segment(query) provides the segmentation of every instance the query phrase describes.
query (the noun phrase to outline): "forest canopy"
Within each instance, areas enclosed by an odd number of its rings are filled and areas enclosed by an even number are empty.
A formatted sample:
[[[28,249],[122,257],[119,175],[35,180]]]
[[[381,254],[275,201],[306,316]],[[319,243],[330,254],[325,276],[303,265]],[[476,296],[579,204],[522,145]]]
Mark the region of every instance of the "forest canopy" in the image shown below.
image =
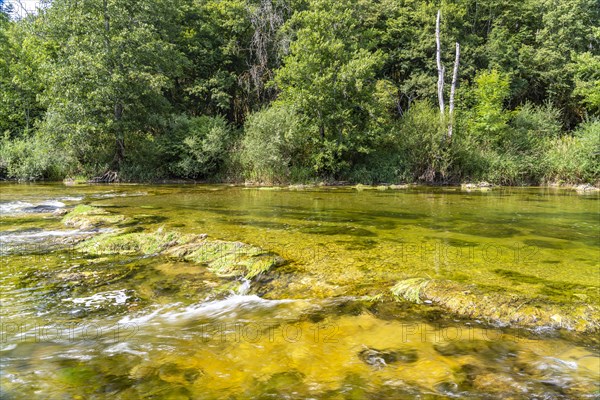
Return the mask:
[[[337,180],[370,184],[407,182],[454,183],[483,179],[500,184],[535,184],[553,182],[600,182],[600,3],[596,0],[462,0],[450,1],[378,0],[48,0],[34,13],[20,15],[9,2],[0,1],[0,177],[21,180],[89,178],[113,171],[122,181],[180,178],[208,181],[279,183]],[[440,71],[436,62],[436,17],[439,12]],[[440,111],[440,96],[447,101]]]

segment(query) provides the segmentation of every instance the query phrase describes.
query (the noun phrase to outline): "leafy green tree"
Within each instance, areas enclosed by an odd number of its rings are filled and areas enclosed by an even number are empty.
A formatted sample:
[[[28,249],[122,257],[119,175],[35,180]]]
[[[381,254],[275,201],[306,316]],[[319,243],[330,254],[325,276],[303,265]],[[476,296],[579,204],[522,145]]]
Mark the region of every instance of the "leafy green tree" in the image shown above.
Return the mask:
[[[224,1],[204,0],[185,1],[180,21],[182,27],[176,42],[178,47],[186,56],[189,61],[184,67],[182,76],[177,81],[180,92],[176,100],[181,107],[181,111],[187,111],[193,115],[223,113],[227,113],[231,120],[236,118],[235,106],[237,93],[237,77],[245,67],[243,53],[243,44],[248,41],[241,38],[248,36],[249,23],[246,17],[245,0],[228,0]]]
[[[504,109],[504,102],[509,94],[509,77],[495,70],[487,72],[483,72],[476,77],[476,86],[474,90],[474,95],[476,100],[476,104],[473,110],[473,124],[472,128],[475,134],[485,143],[496,143],[502,140],[506,129],[509,116]]]
[[[245,170],[247,178],[254,181],[273,183],[274,182],[286,182],[291,179],[293,174],[307,166],[310,152],[308,133],[299,115],[291,108],[281,105],[275,105],[264,110],[251,114],[244,125],[244,136],[242,142],[242,149],[241,160]]]
[[[315,154],[314,167],[317,172],[336,173],[346,165],[348,153],[359,150],[369,138],[369,110],[375,99],[374,94],[377,88],[377,71],[382,66],[384,57],[381,52],[373,49],[368,27],[362,26],[361,22],[368,8],[364,3],[350,0],[337,1],[329,0],[311,0],[307,10],[295,14],[288,22],[288,29],[293,29],[295,38],[290,44],[289,53],[284,59],[283,65],[276,73],[275,81],[281,92],[279,101],[295,106],[300,113],[316,125],[320,136],[314,139],[320,143],[321,149]]]
[[[54,58],[46,64],[45,71],[48,88],[44,95],[44,101],[48,108],[48,115],[43,126],[44,132],[64,140],[66,145],[82,163],[121,169],[126,157],[126,137],[133,132],[142,131],[155,132],[160,125],[157,117],[166,114],[171,109],[164,93],[172,86],[172,80],[181,73],[181,66],[184,60],[179,51],[163,37],[156,24],[169,16],[173,7],[167,1],[115,0],[90,0],[84,1],[56,0],[50,9],[41,16],[45,21],[45,35],[55,48]]]
[[[597,22],[600,18],[600,9],[596,0],[540,0],[539,14],[542,19],[542,27],[536,36],[536,48],[531,68],[537,71],[534,87],[529,90],[538,91],[545,94],[544,98],[549,100],[558,107],[565,110],[566,125],[573,125],[577,122],[576,101],[573,97],[573,92],[575,85],[572,65],[572,59],[578,58],[577,54],[592,50],[597,55],[600,48],[600,37],[598,33]]]
[[[580,103],[586,108],[582,114],[600,115],[600,55],[595,55],[590,52],[586,52],[574,56],[574,62],[573,66],[574,70],[575,86],[573,94],[581,99]]]
[[[2,55],[0,58],[0,114],[3,118],[0,118],[0,134],[10,128],[9,123],[9,107],[10,102],[8,94],[10,89],[11,80],[9,54],[10,54],[10,47],[8,38],[9,20],[7,15],[2,8],[0,11],[0,54]]]
[[[0,12],[0,51],[2,55],[0,59],[0,111],[3,118],[0,118],[0,132],[9,131],[10,136],[16,137],[29,134],[39,120],[43,117],[44,109],[37,99],[43,91],[44,87],[41,77],[40,69],[48,54],[41,39],[34,33],[39,27],[39,22],[32,18],[20,21],[19,23],[9,22],[7,16]]]

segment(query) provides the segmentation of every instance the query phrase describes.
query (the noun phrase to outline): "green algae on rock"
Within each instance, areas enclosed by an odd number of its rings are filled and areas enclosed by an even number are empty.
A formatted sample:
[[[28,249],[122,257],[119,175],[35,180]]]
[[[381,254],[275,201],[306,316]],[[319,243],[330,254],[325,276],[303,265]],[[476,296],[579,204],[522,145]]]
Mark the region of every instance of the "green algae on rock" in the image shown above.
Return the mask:
[[[183,234],[173,231],[166,231],[160,228],[154,232],[112,233],[103,234],[81,243],[77,249],[92,255],[121,254],[125,255],[136,254],[149,256],[161,254],[165,256],[207,266],[210,271],[221,277],[229,277],[238,276],[251,279],[275,266],[283,264],[284,260],[279,256],[254,246],[239,242],[230,242],[218,240],[209,240],[205,234],[199,235]]]
[[[421,297],[421,293],[426,287],[429,283],[431,281],[423,278],[411,278],[399,282],[391,289],[394,296],[419,304],[422,304]]]
[[[87,229],[107,225],[119,223],[125,220],[124,215],[112,214],[101,208],[85,205],[78,205],[70,212],[64,216],[63,221],[65,225],[82,229]]]
[[[284,259],[277,254],[266,251],[261,248],[240,242],[231,242],[219,240],[209,240],[206,235],[182,234],[176,231],[169,231],[161,227],[153,232],[136,231],[135,226],[140,222],[157,221],[155,216],[140,215],[129,218],[116,214],[111,214],[102,208],[85,205],[79,205],[63,218],[63,223],[69,226],[75,226],[81,229],[111,224],[115,224],[121,230],[102,234],[82,242],[77,246],[77,250],[94,256],[115,255],[113,254],[151,256],[163,255],[168,257],[198,264],[206,265],[211,272],[220,277],[242,277],[251,279],[267,271],[273,267],[284,264]]]
[[[196,263],[207,265],[209,269],[217,275],[222,277],[233,276],[241,276],[250,279],[270,270],[273,267],[282,265],[285,260],[276,254],[266,251],[258,247],[239,242],[230,242],[218,240],[210,240],[206,239],[206,235],[200,235],[194,240],[188,243],[173,247],[165,251],[165,255],[182,259]]]
[[[551,301],[542,297],[530,297],[517,294],[508,294],[499,290],[487,291],[475,285],[466,285],[452,281],[418,278],[411,278],[399,282],[390,290],[397,300],[405,300],[418,304],[423,302],[437,305],[461,317],[472,319],[481,319],[493,323],[508,326],[537,328],[541,327],[562,328],[578,332],[596,332],[600,330],[600,309],[595,305],[583,302],[565,304]]]
[[[80,244],[79,249],[89,254],[95,255],[118,254],[131,254],[152,255],[160,253],[170,247],[190,242],[194,239],[194,235],[182,235],[176,232],[167,232],[160,229],[152,233],[141,232],[127,233],[120,232],[103,234],[86,241]]]

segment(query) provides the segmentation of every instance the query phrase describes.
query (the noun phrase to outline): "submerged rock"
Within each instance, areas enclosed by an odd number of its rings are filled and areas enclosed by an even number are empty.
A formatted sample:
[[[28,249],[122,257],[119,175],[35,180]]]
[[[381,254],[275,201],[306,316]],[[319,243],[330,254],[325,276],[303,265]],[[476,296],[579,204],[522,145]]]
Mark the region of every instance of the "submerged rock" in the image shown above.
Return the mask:
[[[403,350],[380,350],[373,348],[365,348],[358,353],[358,357],[365,363],[372,366],[377,369],[383,368],[390,364],[399,362],[402,363],[412,363],[418,361],[418,355],[415,349]]]
[[[95,256],[106,255],[133,255],[150,256],[163,255],[173,259],[181,260],[207,266],[210,271],[221,277],[237,277],[253,278],[277,266],[284,264],[284,259],[278,255],[245,243],[208,239],[206,234],[196,235],[184,234],[174,231],[168,231],[161,228],[153,232],[135,232],[129,233],[117,232],[109,233],[97,236],[80,244],[77,248],[78,250]],[[101,212],[98,216],[105,216]]]
[[[445,395],[453,397],[458,397],[459,392],[459,388],[457,384],[455,382],[445,381],[444,382],[436,383],[438,384],[434,385],[434,389],[439,393],[443,395]]]
[[[281,372],[271,375],[265,382],[258,382],[256,386],[258,394],[260,393],[267,398],[289,398],[288,396],[290,392],[305,392],[306,388],[304,383],[305,375],[295,370]]]
[[[195,368],[187,368],[183,367],[171,362],[169,362],[162,365],[158,368],[157,374],[160,379],[165,382],[171,383],[186,384],[192,383],[198,379],[202,374],[203,376],[203,371]]]
[[[482,392],[491,394],[499,397],[506,398],[505,396],[523,395],[527,395],[529,392],[527,384],[516,380],[508,374],[498,374],[497,372],[491,373],[488,372],[475,376],[472,383],[473,389],[477,392]]]
[[[131,254],[152,255],[160,253],[168,248],[192,241],[195,237],[192,235],[182,235],[176,232],[166,232],[161,229],[151,233],[140,232],[126,233],[119,232],[100,235],[85,242],[80,245],[79,249],[87,253],[94,255],[119,254]]]
[[[217,240],[211,240],[207,239],[206,235],[202,235],[189,242],[165,250],[164,254],[168,256],[182,259],[196,263],[207,265],[210,270],[219,276],[225,277],[230,276],[243,276],[249,279],[256,277],[262,273],[266,272],[276,266],[284,265],[284,259],[276,254],[264,250],[258,247],[239,242],[232,242]]]
[[[491,362],[493,363],[508,357],[514,357],[517,351],[517,347],[514,343],[498,341],[480,340],[455,340],[447,343],[439,344],[434,344],[434,349],[440,354],[447,357],[457,356],[472,355],[483,359],[487,362]]]
[[[64,204],[59,202],[55,202],[60,204],[42,204],[34,206],[28,207],[22,209],[22,212],[27,213],[53,213],[59,210],[63,207],[64,207]]]
[[[459,316],[471,319],[481,319],[495,324],[537,328],[541,327],[552,328],[562,328],[579,332],[596,332],[600,330],[600,308],[595,304],[582,303],[576,304],[567,304],[551,302],[546,298],[529,297],[497,291],[485,291],[474,285],[468,285],[446,280],[432,280],[421,278],[412,278],[399,282],[390,290],[397,300],[406,300],[416,303],[427,302],[442,307]]]
[[[78,205],[62,219],[65,225],[75,227],[81,229],[88,229],[106,225],[115,224],[125,220],[124,216],[116,214],[112,214],[101,208],[94,207],[87,205]]]
[[[595,192],[600,191],[600,188],[593,186],[589,184],[582,184],[574,187],[573,189],[579,193],[591,192]]]

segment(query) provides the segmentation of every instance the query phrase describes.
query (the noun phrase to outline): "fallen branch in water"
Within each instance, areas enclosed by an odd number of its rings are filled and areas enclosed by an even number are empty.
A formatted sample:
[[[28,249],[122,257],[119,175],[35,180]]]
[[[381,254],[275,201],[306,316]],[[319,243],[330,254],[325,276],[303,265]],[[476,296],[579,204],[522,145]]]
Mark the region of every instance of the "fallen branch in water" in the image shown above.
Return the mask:
[[[108,170],[110,171],[105,172],[102,176],[95,177],[90,179],[88,182],[91,183],[115,183],[119,182],[118,172],[112,171]]]

